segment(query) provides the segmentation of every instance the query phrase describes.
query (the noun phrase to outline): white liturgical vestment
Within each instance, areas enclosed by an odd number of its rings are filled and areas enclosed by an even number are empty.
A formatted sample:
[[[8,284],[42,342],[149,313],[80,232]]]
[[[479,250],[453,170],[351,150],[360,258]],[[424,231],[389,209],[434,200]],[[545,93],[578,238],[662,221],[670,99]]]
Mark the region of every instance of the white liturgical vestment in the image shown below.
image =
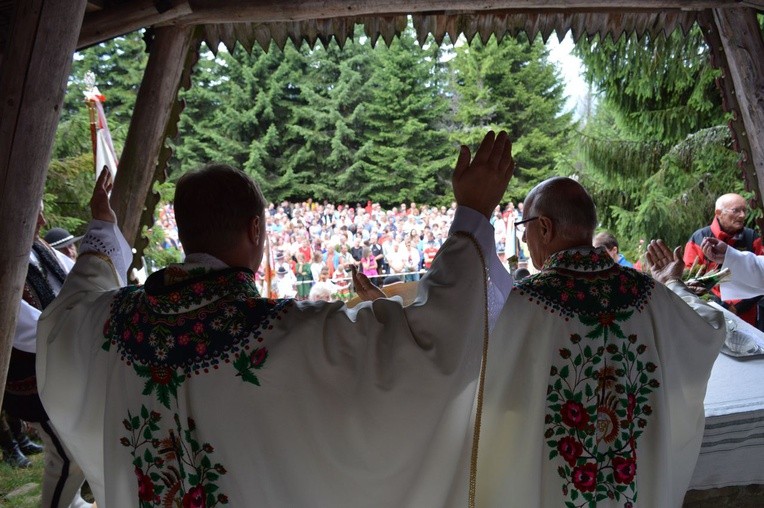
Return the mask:
[[[729,268],[731,277],[720,285],[721,293],[723,299],[739,299],[755,297],[764,294],[764,256],[758,256],[751,252],[740,251],[728,245],[723,264],[724,268]]]
[[[452,234],[419,286],[418,300],[404,308],[399,301],[380,299],[349,309],[341,303],[260,299],[252,271],[196,260],[152,274],[144,285],[121,288],[115,265],[121,253],[81,253],[60,295],[41,316],[38,337],[38,381],[42,400],[55,425],[85,471],[99,507],[157,506],[312,507],[459,507],[467,505],[472,411],[490,309],[501,309],[512,283],[507,272],[498,270],[491,226],[483,216],[474,230],[482,249],[469,234]]]
[[[491,336],[488,354],[483,417],[478,459],[477,507],[629,507],[664,508],[680,507],[698,457],[704,426],[704,398],[711,368],[725,338],[722,313],[700,302],[680,284],[674,283],[676,293],[633,269],[618,266],[603,249],[583,248],[559,252],[549,258],[540,273],[517,282]],[[703,318],[682,300],[686,298],[704,307]]]

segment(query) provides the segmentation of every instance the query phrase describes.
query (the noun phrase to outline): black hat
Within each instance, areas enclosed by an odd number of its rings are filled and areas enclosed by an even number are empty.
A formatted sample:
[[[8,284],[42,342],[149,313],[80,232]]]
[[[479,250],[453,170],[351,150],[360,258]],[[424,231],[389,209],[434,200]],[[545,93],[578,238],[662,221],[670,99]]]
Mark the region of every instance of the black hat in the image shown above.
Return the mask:
[[[280,266],[277,271],[277,272],[279,275],[283,275],[287,273],[287,271],[284,266]]]
[[[65,229],[58,227],[54,227],[45,234],[44,239],[50,246],[57,249],[66,247],[80,240],[82,236],[75,237]]]

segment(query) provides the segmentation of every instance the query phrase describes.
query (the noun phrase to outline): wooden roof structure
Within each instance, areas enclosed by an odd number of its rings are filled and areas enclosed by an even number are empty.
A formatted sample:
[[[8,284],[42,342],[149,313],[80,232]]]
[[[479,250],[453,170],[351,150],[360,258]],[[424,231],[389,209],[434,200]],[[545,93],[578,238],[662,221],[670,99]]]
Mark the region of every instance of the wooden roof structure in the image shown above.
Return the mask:
[[[734,112],[731,126],[748,187],[760,198],[764,179],[764,41],[755,15],[764,10],[764,0],[334,0],[39,0],[0,0],[0,238],[4,241],[0,253],[0,399],[3,392],[16,318],[51,150],[74,51],[141,28],[153,28],[150,54],[122,155],[111,201],[128,242],[136,242],[144,208],[152,182],[161,176],[170,154],[164,139],[175,131],[182,108],[177,99],[179,87],[188,86],[201,41],[216,49],[221,42],[231,50],[236,43],[249,50],[256,44],[267,49],[272,43],[281,48],[287,43],[327,44],[333,39],[342,47],[360,23],[373,43],[388,43],[405,28],[410,15],[420,43],[431,33],[437,43],[463,35],[469,40],[476,36],[485,41],[525,32],[530,38],[572,35],[574,39],[593,36],[655,35],[700,24],[711,49],[715,65],[724,73],[719,83],[726,109]]]

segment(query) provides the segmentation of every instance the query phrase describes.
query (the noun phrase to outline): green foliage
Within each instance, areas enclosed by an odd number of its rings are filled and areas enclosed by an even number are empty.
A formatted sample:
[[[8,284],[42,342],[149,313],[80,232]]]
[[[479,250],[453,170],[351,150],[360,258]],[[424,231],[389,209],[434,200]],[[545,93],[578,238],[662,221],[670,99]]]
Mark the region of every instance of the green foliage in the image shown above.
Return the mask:
[[[92,153],[85,153],[78,156],[60,160],[52,160],[49,167],[44,194],[45,216],[48,224],[46,229],[54,227],[61,227],[76,235],[83,234],[85,226],[91,217],[89,203],[95,181]]]
[[[601,99],[594,115],[588,119],[581,135],[577,160],[573,162],[581,182],[593,193],[602,227],[613,231],[628,259],[635,259],[640,253],[640,241],[660,237],[672,245],[683,245],[694,230],[709,223],[713,215],[714,201],[720,194],[744,191],[736,154],[730,148],[731,143],[714,80],[719,73],[708,64],[708,51],[699,28],[695,27],[685,37],[679,30],[667,37],[622,38],[615,42],[608,40],[579,41],[576,50],[586,66],[586,78],[596,87]]]
[[[553,175],[557,158],[568,149],[568,138],[572,124],[572,113],[563,112],[565,100],[563,84],[554,65],[548,61],[548,51],[539,38],[531,43],[522,35],[515,40],[506,36],[499,44],[493,36],[485,45],[476,37],[470,45],[457,45],[455,57],[452,62],[453,75],[453,88],[456,105],[455,117],[456,125],[452,140],[478,143],[488,127],[507,130],[513,142],[513,154],[516,164],[515,176],[508,195],[514,199],[522,199],[535,184]]]

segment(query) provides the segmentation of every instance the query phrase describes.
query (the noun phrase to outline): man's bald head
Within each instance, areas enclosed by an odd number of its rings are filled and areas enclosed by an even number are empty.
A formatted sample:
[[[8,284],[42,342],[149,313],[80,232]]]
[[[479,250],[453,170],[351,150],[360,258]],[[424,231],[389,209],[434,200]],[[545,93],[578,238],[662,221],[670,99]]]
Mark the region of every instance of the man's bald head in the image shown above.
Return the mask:
[[[586,189],[573,179],[565,177],[554,177],[540,183],[531,190],[525,200],[525,210],[524,217],[530,217],[543,215],[552,219],[556,227],[556,235],[565,240],[571,242],[571,246],[579,246],[583,244],[590,244],[597,225],[596,209],[593,201]]]
[[[745,226],[745,219],[748,209],[746,200],[738,194],[733,193],[729,193],[719,197],[716,202],[715,207],[715,216],[720,227],[726,234],[734,235],[740,232]]]

